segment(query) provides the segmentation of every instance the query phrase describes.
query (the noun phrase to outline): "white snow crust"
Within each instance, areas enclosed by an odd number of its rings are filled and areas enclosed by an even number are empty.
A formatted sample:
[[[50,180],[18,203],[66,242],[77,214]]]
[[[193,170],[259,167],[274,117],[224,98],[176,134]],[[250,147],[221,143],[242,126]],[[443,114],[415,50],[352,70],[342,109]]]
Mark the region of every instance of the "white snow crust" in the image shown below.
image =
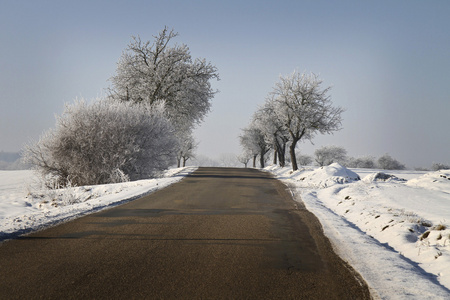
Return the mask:
[[[427,173],[423,172],[356,169],[350,170],[337,164],[321,168],[306,168],[293,172],[288,168],[270,166],[265,169],[284,181],[299,202],[303,202],[307,208],[319,218],[325,232],[338,254],[358,271],[367,282],[375,299],[450,299],[450,170]],[[380,173],[396,176],[384,179]],[[355,173],[364,179],[356,180]]]
[[[133,200],[179,181],[187,175],[197,169],[196,167],[187,167],[168,170],[160,178],[127,182],[114,184],[74,187],[52,190],[41,188],[38,180],[33,171],[28,170],[14,171],[0,171],[0,241],[17,237],[22,234],[37,230],[87,214],[111,207]]]

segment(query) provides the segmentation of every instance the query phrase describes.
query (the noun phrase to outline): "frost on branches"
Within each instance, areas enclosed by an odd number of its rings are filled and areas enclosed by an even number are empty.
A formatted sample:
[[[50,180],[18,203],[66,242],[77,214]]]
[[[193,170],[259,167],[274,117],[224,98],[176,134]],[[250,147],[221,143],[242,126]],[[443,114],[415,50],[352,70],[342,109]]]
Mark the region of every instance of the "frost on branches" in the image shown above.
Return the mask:
[[[265,139],[264,132],[253,123],[248,127],[243,129],[243,133],[240,137],[240,142],[243,148],[249,153],[250,153],[253,158],[253,167],[256,167],[256,158],[259,154],[260,160],[260,164],[261,168],[264,168],[265,159],[264,157],[266,153],[270,150],[270,148]]]
[[[252,124],[260,129],[263,133],[265,137],[266,142],[273,149],[274,153],[274,158],[273,163],[276,164],[278,159],[281,167],[284,167],[286,162],[285,156],[286,150],[286,146],[290,139],[289,132],[281,121],[278,117],[276,113],[276,108],[273,99],[267,99],[263,107],[261,108],[254,114]]]
[[[347,160],[347,152],[344,148],[336,146],[330,145],[332,146],[324,146],[316,150],[314,154],[315,154],[315,160],[318,166],[327,166],[333,163],[338,163],[341,165],[345,165]]]
[[[311,140],[317,133],[324,134],[328,134],[340,129],[342,120],[341,115],[344,110],[340,107],[334,107],[328,94],[330,87],[322,88],[322,81],[314,73],[308,74],[295,72],[290,75],[284,77],[280,76],[280,81],[276,84],[266,101],[264,105],[255,115],[251,123],[250,128],[257,130],[262,134],[266,143],[274,152],[278,157],[282,167],[285,163],[285,153],[287,145],[289,145],[290,160],[294,171],[298,169],[295,149],[298,142],[302,140]],[[241,141],[245,151],[249,151],[256,155],[261,155],[263,151],[255,151],[253,146]],[[244,137],[249,135],[244,129]],[[276,155],[273,160],[276,162]]]
[[[177,131],[186,131],[202,121],[206,114],[210,109],[210,101],[215,93],[211,86],[210,80],[218,77],[217,68],[203,59],[192,59],[188,48],[185,44],[171,46],[170,43],[178,34],[165,28],[153,41],[144,42],[139,37],[135,37],[123,54],[118,63],[116,75],[111,78],[112,86],[110,93],[111,98],[127,102],[152,104],[161,101],[165,101],[167,113]]]
[[[185,133],[181,134],[178,134],[178,144],[176,152],[177,163],[177,167],[185,167],[188,160],[195,157],[194,152],[198,144],[196,143],[194,138],[191,133]]]
[[[173,162],[173,152],[177,144],[172,126],[165,115],[163,103],[154,105],[142,104],[137,105],[123,102],[99,100],[89,104],[82,99],[70,105],[66,105],[64,112],[57,120],[56,128],[45,133],[36,144],[27,146],[24,152],[25,160],[32,164],[45,178],[64,186],[70,184],[78,186],[111,183],[129,180],[135,180],[154,176],[158,171],[168,168]]]
[[[169,45],[178,34],[165,28],[153,41],[144,42],[138,37],[134,37],[119,61],[116,75],[111,78],[112,85],[107,100],[98,100],[91,104],[81,101],[67,106],[62,116],[58,119],[56,128],[43,135],[38,143],[27,147],[25,153],[26,159],[40,171],[44,178],[56,181],[57,185],[92,185],[147,178],[175,163],[178,157],[178,166],[192,157],[196,144],[192,137],[192,131],[195,125],[200,123],[210,108],[210,101],[215,93],[211,87],[210,79],[218,79],[217,68],[202,59],[192,59],[188,47],[184,45]]]
[[[328,94],[330,87],[322,88],[322,81],[314,73],[308,74],[295,72],[285,77],[281,76],[279,81],[275,86],[272,93],[275,102],[276,112],[279,119],[289,133],[290,137],[290,153],[292,165],[294,171],[298,169],[296,158],[295,147],[300,140],[311,140],[317,133],[324,134],[328,134],[340,129],[342,120],[341,115],[344,110],[340,107],[334,107]]]

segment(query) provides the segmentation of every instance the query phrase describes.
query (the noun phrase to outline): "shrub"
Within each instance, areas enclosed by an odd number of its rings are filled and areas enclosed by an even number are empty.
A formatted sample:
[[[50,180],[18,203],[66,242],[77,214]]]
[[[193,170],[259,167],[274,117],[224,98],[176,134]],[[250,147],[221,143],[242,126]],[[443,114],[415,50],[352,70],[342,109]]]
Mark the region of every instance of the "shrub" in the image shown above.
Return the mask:
[[[388,154],[386,154],[384,155],[378,159],[378,164],[379,168],[387,170],[402,170],[406,168],[405,165],[401,164],[400,162],[393,158]]]
[[[447,165],[440,163],[433,163],[431,169],[434,171],[445,170],[450,169],[450,166],[448,165]]]
[[[324,146],[314,151],[316,163],[320,166],[327,166],[335,162],[340,163],[338,164],[345,165],[347,158],[347,152],[344,148],[336,146]]]
[[[111,183],[129,179],[133,180],[151,177],[157,172],[166,168],[173,163],[173,152],[176,145],[172,127],[164,114],[164,104],[159,104],[151,106],[123,103],[113,101],[99,100],[89,104],[82,100],[76,100],[74,104],[66,105],[64,112],[57,120],[56,128],[45,133],[35,145],[27,146],[24,153],[26,161],[32,164],[36,170],[40,172],[43,178],[51,178],[63,186],[70,182],[75,185],[87,185]]]
[[[302,166],[306,166],[310,165],[313,161],[313,157],[308,155],[298,155],[297,159],[298,163]]]
[[[347,164],[348,167],[355,168],[365,168],[372,169],[376,168],[376,166],[375,159],[371,156],[364,156],[362,157],[356,158],[352,158],[348,159]]]

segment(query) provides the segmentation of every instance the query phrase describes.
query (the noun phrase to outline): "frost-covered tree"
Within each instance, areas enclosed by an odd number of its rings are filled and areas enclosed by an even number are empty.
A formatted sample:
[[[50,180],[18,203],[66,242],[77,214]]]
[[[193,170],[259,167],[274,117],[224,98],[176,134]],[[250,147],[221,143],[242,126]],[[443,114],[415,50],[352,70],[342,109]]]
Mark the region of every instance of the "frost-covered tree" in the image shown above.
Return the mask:
[[[51,178],[60,185],[65,185],[69,182],[75,185],[87,185],[102,184],[123,181],[129,179],[134,180],[153,176],[156,172],[168,168],[173,162],[173,153],[177,143],[172,126],[165,115],[163,104],[149,105],[145,104],[133,105],[129,103],[98,100],[90,104],[83,100],[78,100],[71,104],[66,106],[62,115],[57,118],[56,128],[45,133],[37,143],[27,146],[25,152],[25,158],[45,178]]]
[[[259,148],[257,144],[252,137],[251,132],[248,127],[244,129],[242,134],[239,136],[239,140],[244,153],[248,153],[251,156],[252,160],[252,167],[256,169],[256,159],[259,153]]]
[[[313,161],[314,160],[312,156],[308,155],[303,155],[301,154],[297,156],[297,162],[301,165],[305,166],[310,165]]]
[[[391,157],[389,154],[385,154],[378,159],[378,167],[382,169],[389,170],[402,170],[406,168],[404,164],[401,163],[397,160]]]
[[[264,133],[258,127],[253,124],[244,129],[243,128],[243,133],[240,137],[240,142],[243,148],[248,152],[252,153],[253,157],[253,167],[257,167],[255,165],[256,158],[259,154],[260,160],[260,167],[264,169],[265,163],[265,157],[266,153],[270,150],[269,144],[267,144]]]
[[[441,163],[433,163],[431,169],[431,170],[436,171],[442,170],[446,170],[450,169],[450,165],[448,165]]]
[[[235,167],[239,166],[239,162],[237,158],[236,154],[230,153],[221,153],[218,158],[219,166],[222,167]]]
[[[196,155],[194,159],[193,157],[191,164],[196,166],[203,167],[216,167],[220,166],[219,162],[216,160],[207,156],[203,155]]]
[[[344,148],[336,146],[324,146],[314,151],[315,157],[315,159],[316,163],[320,166],[327,166],[335,162],[342,164],[346,164],[345,163],[347,159],[347,152]]]
[[[210,101],[215,93],[211,86],[211,79],[218,79],[217,68],[204,59],[193,59],[187,46],[183,44],[171,45],[172,40],[179,35],[172,30],[165,28],[158,35],[154,37],[154,41],[143,41],[138,37],[133,37],[131,42],[123,53],[118,63],[116,74],[111,78],[112,86],[110,90],[110,98],[128,102],[152,104],[164,100],[167,113],[177,131],[181,130],[187,132],[196,124],[201,122],[211,106]]]
[[[372,169],[376,168],[376,165],[375,158],[371,156],[362,156],[364,157],[360,157],[356,158],[352,157],[347,160],[347,166],[353,168],[363,168]]]
[[[273,163],[277,165],[277,158],[281,167],[284,167],[286,163],[285,155],[286,151],[286,146],[290,138],[289,133],[282,122],[279,118],[276,112],[277,104],[272,98],[267,98],[264,106],[259,109],[254,115],[253,119],[253,123],[262,131],[265,137],[267,143],[270,145],[274,152],[274,159]]]
[[[273,99],[276,101],[275,110],[278,118],[281,122],[290,136],[290,144],[289,148],[290,152],[292,167],[294,171],[298,169],[295,150],[298,142],[302,140],[310,140],[318,133],[322,134],[331,133],[340,129],[341,125],[343,108],[339,107],[334,107],[328,94],[330,87],[322,88],[322,81],[313,73],[309,74],[295,72],[285,77],[281,76],[279,81],[275,86],[272,92]]]
[[[252,159],[253,155],[248,151],[246,151],[244,150],[241,154],[237,156],[237,160],[241,163],[244,164],[244,167],[247,168],[248,162]]]
[[[188,160],[194,157],[194,152],[198,144],[195,141],[194,137],[189,133],[181,135],[177,134],[178,138],[178,145],[176,153],[177,153],[177,167],[185,167]]]

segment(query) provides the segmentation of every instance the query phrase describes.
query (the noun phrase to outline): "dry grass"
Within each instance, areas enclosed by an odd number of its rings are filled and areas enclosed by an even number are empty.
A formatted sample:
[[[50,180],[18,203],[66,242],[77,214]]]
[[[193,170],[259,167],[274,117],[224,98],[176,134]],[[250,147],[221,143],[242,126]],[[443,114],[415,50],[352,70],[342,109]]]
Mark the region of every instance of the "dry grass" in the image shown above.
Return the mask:
[[[433,230],[441,231],[446,229],[448,227],[444,226],[446,225],[440,224],[438,225],[434,227],[433,226]]]
[[[429,236],[430,232],[431,231],[427,231],[421,235],[420,239],[421,241],[425,239]]]

